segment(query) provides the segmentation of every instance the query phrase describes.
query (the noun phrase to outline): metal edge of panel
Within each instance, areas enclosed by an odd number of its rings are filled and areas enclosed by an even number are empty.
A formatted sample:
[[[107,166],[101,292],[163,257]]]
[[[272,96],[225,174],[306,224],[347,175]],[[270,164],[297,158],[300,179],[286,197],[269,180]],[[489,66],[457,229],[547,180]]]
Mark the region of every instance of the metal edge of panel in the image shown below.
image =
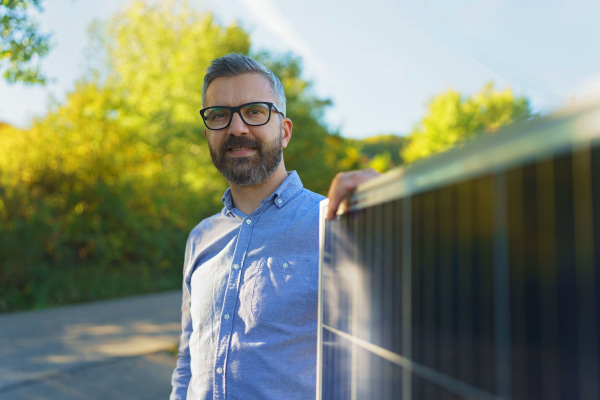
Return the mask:
[[[480,137],[466,142],[460,146],[405,167],[397,167],[360,185],[346,201],[345,211],[356,210],[387,202],[445,185],[494,172],[566,152],[589,143],[591,139],[600,138],[600,100],[582,106],[566,108],[555,113],[539,119],[506,127],[494,134]]]
[[[317,320],[317,355],[316,378],[316,400],[320,400],[322,397],[322,363],[323,359],[322,348],[323,343],[322,332],[323,305],[322,286],[322,279],[324,263],[325,226],[329,200],[325,199],[320,202],[319,207],[319,263],[318,286],[318,297]]]

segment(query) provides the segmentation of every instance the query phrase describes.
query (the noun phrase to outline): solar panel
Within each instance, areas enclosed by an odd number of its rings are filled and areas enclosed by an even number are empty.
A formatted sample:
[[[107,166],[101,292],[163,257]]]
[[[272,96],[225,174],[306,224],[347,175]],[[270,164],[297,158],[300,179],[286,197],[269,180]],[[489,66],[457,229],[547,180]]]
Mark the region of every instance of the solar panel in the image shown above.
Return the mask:
[[[600,303],[600,164],[600,107],[598,103],[563,111],[477,140],[409,167],[396,169],[360,186],[348,203],[348,211],[332,221],[324,221],[327,201],[322,202],[317,399],[600,399],[600,352],[598,326]]]

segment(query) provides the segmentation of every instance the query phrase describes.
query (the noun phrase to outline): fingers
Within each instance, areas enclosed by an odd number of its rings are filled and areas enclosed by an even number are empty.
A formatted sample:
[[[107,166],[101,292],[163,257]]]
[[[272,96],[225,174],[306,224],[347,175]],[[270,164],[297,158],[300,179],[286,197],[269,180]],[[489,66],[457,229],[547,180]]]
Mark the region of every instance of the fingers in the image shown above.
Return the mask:
[[[334,178],[328,192],[329,203],[328,206],[327,219],[330,220],[334,218],[342,201],[356,189],[358,185],[378,175],[376,171],[372,169],[365,169],[356,171],[342,172],[338,173]]]

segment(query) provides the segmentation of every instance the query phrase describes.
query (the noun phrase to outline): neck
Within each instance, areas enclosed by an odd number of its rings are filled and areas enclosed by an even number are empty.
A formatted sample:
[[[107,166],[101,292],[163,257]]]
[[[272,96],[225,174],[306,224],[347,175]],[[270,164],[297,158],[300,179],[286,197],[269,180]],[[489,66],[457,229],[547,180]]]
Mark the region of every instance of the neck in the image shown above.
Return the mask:
[[[270,196],[281,184],[287,177],[287,174],[283,161],[271,177],[267,181],[259,185],[247,186],[236,186],[230,182],[230,188],[233,201],[235,207],[247,215],[254,211],[260,206],[260,202]]]

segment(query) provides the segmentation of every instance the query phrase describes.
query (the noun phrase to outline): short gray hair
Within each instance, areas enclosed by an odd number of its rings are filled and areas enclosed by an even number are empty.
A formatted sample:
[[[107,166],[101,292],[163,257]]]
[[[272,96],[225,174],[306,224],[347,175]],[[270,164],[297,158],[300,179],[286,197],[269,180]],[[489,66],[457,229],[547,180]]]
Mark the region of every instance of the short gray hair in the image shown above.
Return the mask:
[[[271,87],[271,90],[277,105],[285,116],[286,110],[286,99],[283,87],[279,79],[274,75],[272,71],[259,62],[239,53],[231,53],[213,60],[207,70],[204,79],[201,100],[204,108],[206,105],[206,92],[210,84],[216,79],[222,77],[233,77],[248,73],[258,73],[267,79]]]

